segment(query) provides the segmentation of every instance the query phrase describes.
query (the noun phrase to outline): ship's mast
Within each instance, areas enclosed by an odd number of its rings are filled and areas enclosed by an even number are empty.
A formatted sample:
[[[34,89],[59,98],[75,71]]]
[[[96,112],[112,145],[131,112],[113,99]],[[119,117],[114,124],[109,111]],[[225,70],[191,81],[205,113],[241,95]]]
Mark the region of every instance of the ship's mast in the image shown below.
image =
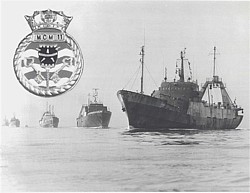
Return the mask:
[[[214,55],[213,61],[214,65],[213,72],[213,77],[215,77],[215,67],[216,53],[216,47],[214,45],[214,51],[213,55]]]
[[[94,99],[94,103],[97,103],[98,91],[97,93],[98,88],[95,88],[93,89],[94,91],[93,95]]]
[[[87,105],[91,104],[90,103],[90,98],[91,94],[89,92],[88,94],[88,98]]]
[[[141,54],[141,59],[140,59],[142,66],[141,82],[141,92],[139,93],[143,94],[143,82],[144,68],[144,53],[145,55],[144,50],[144,46],[142,46],[141,49],[140,56]]]
[[[216,53],[216,48],[214,45],[213,53],[212,52],[211,55],[213,54],[213,78],[215,79],[216,77],[218,78],[218,76],[217,76],[216,75],[216,55],[219,55],[219,53]]]
[[[185,55],[184,57],[185,52],[185,48],[184,51],[181,51],[181,71],[179,77],[180,75],[180,82],[184,82],[184,59]]]
[[[54,105],[52,105],[52,115],[54,115]]]
[[[166,83],[167,79],[167,68],[165,66],[165,75],[164,80]]]

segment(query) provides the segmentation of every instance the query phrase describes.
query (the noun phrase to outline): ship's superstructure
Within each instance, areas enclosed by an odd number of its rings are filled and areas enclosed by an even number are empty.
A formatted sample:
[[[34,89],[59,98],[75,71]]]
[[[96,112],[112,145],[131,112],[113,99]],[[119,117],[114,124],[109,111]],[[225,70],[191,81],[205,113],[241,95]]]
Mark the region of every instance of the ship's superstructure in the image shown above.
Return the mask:
[[[107,128],[109,124],[111,116],[111,112],[108,110],[107,106],[104,106],[103,103],[99,102],[98,103],[97,97],[98,99],[98,94],[97,89],[94,89],[93,95],[94,101],[90,100],[90,97],[88,100],[88,104],[86,105],[82,105],[79,115],[77,119],[77,127],[100,127]]]
[[[49,105],[49,107],[47,103],[47,109],[42,116],[41,120],[39,122],[40,126],[46,128],[53,128],[51,127],[57,128],[59,123],[59,118],[55,116],[54,111],[54,106]]]
[[[151,96],[143,94],[143,86],[141,85],[141,91],[140,93],[124,90],[119,90],[117,94],[122,106],[122,110],[126,112],[128,119],[129,125],[135,128],[147,128],[152,130],[162,128],[185,128],[208,129],[234,129],[241,123],[243,116],[239,112],[243,113],[243,109],[232,102],[227,92],[224,84],[219,76],[215,75],[215,63],[216,47],[214,47],[214,69],[213,78],[207,80],[200,90],[198,84],[189,78],[185,82],[184,71],[184,66],[187,61],[190,66],[190,64],[185,57],[185,50],[181,52],[181,56],[179,60],[181,63],[181,67],[176,69],[179,76],[179,81],[168,82],[166,76],[165,77],[158,90],[153,91]],[[216,89],[221,96],[219,101],[215,101],[215,96],[212,94]],[[144,45],[141,50],[142,56],[141,60],[142,66],[144,63]],[[143,85],[143,74],[140,81]]]

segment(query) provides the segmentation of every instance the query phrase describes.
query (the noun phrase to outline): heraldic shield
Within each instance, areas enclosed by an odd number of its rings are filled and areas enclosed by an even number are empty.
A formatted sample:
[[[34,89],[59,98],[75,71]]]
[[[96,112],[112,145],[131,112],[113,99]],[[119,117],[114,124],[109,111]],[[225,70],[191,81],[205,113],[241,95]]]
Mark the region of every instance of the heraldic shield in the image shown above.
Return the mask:
[[[80,48],[74,39],[70,35],[65,32],[73,17],[69,17],[63,14],[65,13],[49,10],[42,11],[35,11],[32,16],[25,16],[26,19],[33,33],[28,34],[20,43],[15,53],[14,60],[14,70],[17,78],[23,87],[30,92],[36,95],[44,97],[51,97],[59,95],[68,91],[74,87],[80,79],[84,65],[84,60]]]

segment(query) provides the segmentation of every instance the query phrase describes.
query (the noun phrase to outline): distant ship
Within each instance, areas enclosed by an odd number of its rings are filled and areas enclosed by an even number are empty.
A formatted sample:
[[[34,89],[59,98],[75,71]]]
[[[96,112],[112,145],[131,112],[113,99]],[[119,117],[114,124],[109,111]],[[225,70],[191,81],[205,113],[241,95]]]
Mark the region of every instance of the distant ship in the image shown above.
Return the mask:
[[[59,119],[59,118],[55,116],[54,111],[54,106],[49,105],[49,107],[47,104],[47,109],[45,113],[43,115],[40,121],[39,122],[40,126],[46,128],[52,128],[52,127],[56,128],[58,127]]]
[[[9,122],[7,118],[6,117],[3,119],[3,123],[2,126],[9,126]]]
[[[82,105],[79,115],[77,119],[77,127],[98,127],[107,128],[109,124],[111,116],[111,112],[107,109],[107,106],[105,106],[101,103],[97,101],[98,94],[97,89],[94,89],[94,93],[93,95],[94,101],[90,101],[90,98],[88,101],[88,105]]]
[[[130,128],[144,129],[153,130],[175,128],[184,129],[188,128],[201,129],[236,129],[243,119],[243,108],[239,107],[230,98],[225,88],[226,88],[221,78],[215,74],[215,65],[216,47],[213,48],[214,62],[213,79],[207,79],[200,91],[197,82],[192,81],[192,77],[189,77],[186,82],[184,79],[184,62],[190,69],[190,63],[185,57],[185,49],[181,52],[179,62],[180,67],[179,68],[176,62],[176,72],[179,77],[179,80],[171,82],[167,82],[167,76],[165,71],[165,77],[158,90],[153,91],[151,96],[143,94],[143,76],[144,54],[144,46],[142,46],[140,55],[142,56],[141,61],[142,66],[141,87],[141,92],[139,93],[126,90],[119,90],[117,94],[122,106],[122,110],[126,112]],[[215,103],[215,95],[213,94],[217,90],[220,95],[219,101]]]
[[[20,127],[20,120],[15,117],[15,114],[12,119],[11,117],[9,124],[9,127]]]

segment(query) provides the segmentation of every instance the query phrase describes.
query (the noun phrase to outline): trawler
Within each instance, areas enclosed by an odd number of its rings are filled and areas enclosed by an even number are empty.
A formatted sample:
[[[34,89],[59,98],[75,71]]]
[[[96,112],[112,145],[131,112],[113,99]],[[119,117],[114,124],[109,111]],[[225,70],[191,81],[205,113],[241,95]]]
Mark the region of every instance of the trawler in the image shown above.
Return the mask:
[[[111,116],[111,112],[107,109],[107,106],[104,106],[103,103],[99,102],[98,103],[97,97],[98,99],[98,94],[97,90],[99,89],[92,89],[94,90],[93,95],[94,101],[90,100],[90,98],[88,98],[88,104],[86,105],[82,105],[79,115],[77,119],[77,127],[97,127],[108,128]]]
[[[10,119],[9,126],[10,127],[20,127],[20,120],[15,117],[15,115]]]
[[[55,116],[54,111],[54,106],[49,105],[49,107],[47,103],[47,109],[42,116],[41,120],[39,122],[40,126],[46,128],[53,128],[51,127],[57,128],[59,123],[59,118]]]
[[[144,55],[144,46],[142,46],[140,55],[141,55],[142,74],[141,79],[141,89],[140,93],[126,90],[119,90],[117,94],[122,106],[122,110],[127,114],[129,125],[131,129],[144,129],[153,130],[174,128],[183,129],[234,129],[238,127],[243,118],[243,108],[239,107],[236,103],[231,100],[226,90],[226,87],[221,78],[215,74],[216,46],[213,50],[213,59],[214,67],[212,79],[207,79],[205,83],[200,90],[197,82],[192,81],[190,77],[185,81],[184,76],[184,66],[188,61],[188,66],[190,63],[185,57],[186,50],[180,52],[180,58],[178,60],[180,64],[176,71],[180,79],[169,82],[168,83],[166,75],[158,90],[153,91],[151,95],[145,95],[143,91],[143,77]],[[213,94],[215,90],[220,91],[220,100],[215,102]]]

